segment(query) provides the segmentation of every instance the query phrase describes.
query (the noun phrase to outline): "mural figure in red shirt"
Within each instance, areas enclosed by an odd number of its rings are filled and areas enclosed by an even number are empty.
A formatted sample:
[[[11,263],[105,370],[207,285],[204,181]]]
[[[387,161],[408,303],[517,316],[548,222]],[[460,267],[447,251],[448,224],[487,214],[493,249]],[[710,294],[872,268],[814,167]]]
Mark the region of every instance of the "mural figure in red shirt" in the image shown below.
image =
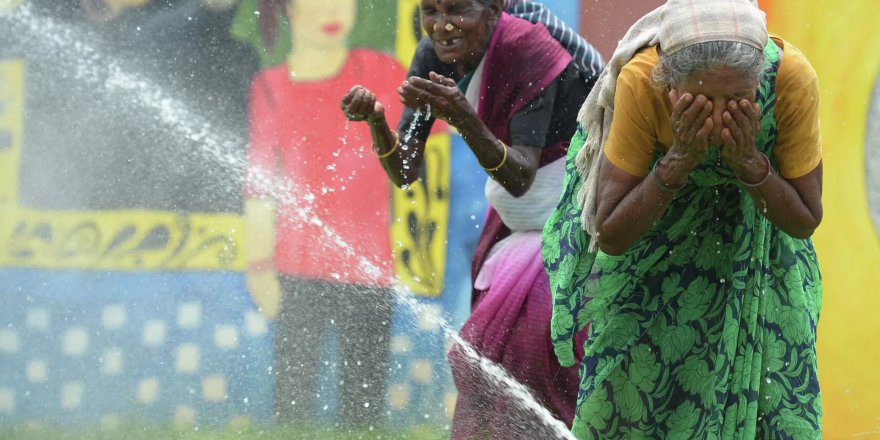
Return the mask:
[[[323,353],[328,336],[338,337],[337,359],[328,360],[340,374],[340,421],[347,426],[375,425],[381,416],[388,360],[391,318],[393,267],[389,235],[391,189],[380,163],[372,156],[370,130],[365,124],[348,124],[339,111],[337,99],[355,83],[367,84],[390,103],[405,71],[395,58],[375,50],[348,48],[347,37],[356,20],[357,0],[261,0],[258,5],[264,40],[273,41],[286,36],[274,34],[280,13],[285,13],[290,23],[292,50],[283,64],[262,70],[254,79],[251,89],[251,131],[245,213],[247,232],[247,285],[254,301],[266,316],[276,320],[275,387],[276,416],[280,422],[312,421],[317,413],[316,396],[327,394],[319,389]],[[402,104],[393,105],[387,110],[396,118],[400,117]]]

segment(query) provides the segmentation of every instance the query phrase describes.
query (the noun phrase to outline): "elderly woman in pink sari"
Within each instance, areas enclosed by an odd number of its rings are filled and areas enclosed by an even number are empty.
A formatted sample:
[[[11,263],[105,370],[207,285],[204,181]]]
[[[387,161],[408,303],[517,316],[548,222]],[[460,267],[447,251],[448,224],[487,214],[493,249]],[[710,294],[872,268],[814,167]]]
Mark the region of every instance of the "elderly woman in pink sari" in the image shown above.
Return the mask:
[[[490,205],[473,263],[474,290],[471,315],[462,328],[462,337],[480,356],[501,365],[559,419],[570,425],[577,394],[577,367],[562,368],[555,358],[549,336],[551,297],[547,276],[541,261],[541,230],[560,195],[566,149],[576,127],[575,116],[589,89],[564,48],[550,36],[546,28],[503,13],[503,0],[422,0],[421,5],[422,22],[439,59],[456,67],[459,82],[431,71],[429,78],[410,77],[398,90],[401,101],[409,107],[422,110],[456,127],[487,174],[486,194]],[[448,355],[459,394],[452,426],[452,438],[545,438],[546,425],[490,379],[464,347],[455,345]],[[424,160],[424,142],[388,128],[383,106],[369,89],[357,85],[342,99],[342,109],[350,120],[369,122],[375,151],[391,180],[400,187],[418,179]]]

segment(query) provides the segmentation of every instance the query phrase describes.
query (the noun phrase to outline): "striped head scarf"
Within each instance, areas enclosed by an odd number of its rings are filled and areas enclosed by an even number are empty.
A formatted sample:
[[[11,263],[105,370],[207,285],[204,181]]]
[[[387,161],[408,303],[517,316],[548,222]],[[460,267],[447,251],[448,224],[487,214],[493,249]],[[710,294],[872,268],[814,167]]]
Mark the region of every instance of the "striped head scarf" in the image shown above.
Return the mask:
[[[578,202],[582,209],[582,226],[591,238],[588,251],[595,252],[598,248],[595,227],[595,219],[597,203],[599,165],[613,117],[616,80],[621,70],[641,48],[659,44],[665,53],[671,53],[694,44],[710,41],[738,41],[762,50],[767,41],[766,19],[764,13],[758,9],[756,0],[671,0],[639,19],[625,34],[580,110],[577,118],[587,135],[586,143],[576,158],[577,171],[584,182],[577,196]]]
[[[719,0],[669,0],[661,12],[658,36],[660,46],[666,54],[672,54],[683,48],[694,44],[712,41],[731,41],[740,42],[762,50],[768,40],[765,13],[747,1]]]

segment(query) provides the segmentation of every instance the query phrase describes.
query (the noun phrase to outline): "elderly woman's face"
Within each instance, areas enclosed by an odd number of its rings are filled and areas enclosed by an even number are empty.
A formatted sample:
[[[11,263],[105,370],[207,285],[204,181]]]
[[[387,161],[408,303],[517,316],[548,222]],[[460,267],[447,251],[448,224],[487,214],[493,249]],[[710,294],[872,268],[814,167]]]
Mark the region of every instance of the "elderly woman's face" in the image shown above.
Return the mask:
[[[709,140],[711,145],[721,145],[721,131],[724,127],[722,116],[730,101],[738,101],[745,99],[752,103],[755,102],[759,81],[745,75],[739,70],[727,67],[723,67],[717,70],[707,71],[698,71],[692,74],[676,88],[680,96],[688,92],[695,97],[703,94],[713,105],[712,115],[714,128]]]
[[[471,70],[478,65],[487,48],[494,26],[501,14],[498,1],[493,0],[490,6],[484,6],[479,0],[421,0],[421,6],[422,22],[426,32],[433,42],[433,46],[439,58],[446,63],[458,63],[467,71]]]

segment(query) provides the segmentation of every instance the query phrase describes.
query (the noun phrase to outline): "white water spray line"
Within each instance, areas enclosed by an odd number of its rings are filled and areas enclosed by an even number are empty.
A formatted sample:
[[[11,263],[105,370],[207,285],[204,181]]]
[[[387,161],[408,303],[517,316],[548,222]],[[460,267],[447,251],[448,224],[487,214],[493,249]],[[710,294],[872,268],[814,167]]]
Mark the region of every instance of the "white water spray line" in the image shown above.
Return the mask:
[[[206,119],[190,109],[182,102],[169,95],[156,83],[132,74],[116,61],[106,59],[99,54],[97,41],[83,41],[88,34],[50,18],[34,15],[29,5],[22,5],[12,13],[0,15],[0,23],[10,18],[18,25],[24,25],[32,38],[42,41],[49,40],[51,47],[42,47],[73,72],[75,78],[99,86],[103,78],[106,93],[118,93],[136,104],[156,111],[160,121],[183,137],[201,145],[205,157],[233,170],[245,169],[247,165],[243,158],[232,152],[245,143],[240,137],[213,127]],[[292,207],[297,219],[319,228],[326,239],[345,254],[358,260],[357,270],[376,282],[381,281],[381,269],[368,259],[360,255],[331,228],[316,215],[311,206],[316,197],[313,193],[298,188],[292,180],[275,176],[263,170],[250,169],[251,177],[259,190],[269,195],[282,205]],[[528,389],[509,375],[503,368],[483,357],[468,343],[441,317],[435,317],[446,338],[462,348],[469,361],[476,365],[491,382],[514,398],[524,407],[537,415],[563,439],[576,440],[564,423],[553,417],[551,413],[537,401]],[[426,309],[396,278],[393,282],[395,297],[415,315]]]

